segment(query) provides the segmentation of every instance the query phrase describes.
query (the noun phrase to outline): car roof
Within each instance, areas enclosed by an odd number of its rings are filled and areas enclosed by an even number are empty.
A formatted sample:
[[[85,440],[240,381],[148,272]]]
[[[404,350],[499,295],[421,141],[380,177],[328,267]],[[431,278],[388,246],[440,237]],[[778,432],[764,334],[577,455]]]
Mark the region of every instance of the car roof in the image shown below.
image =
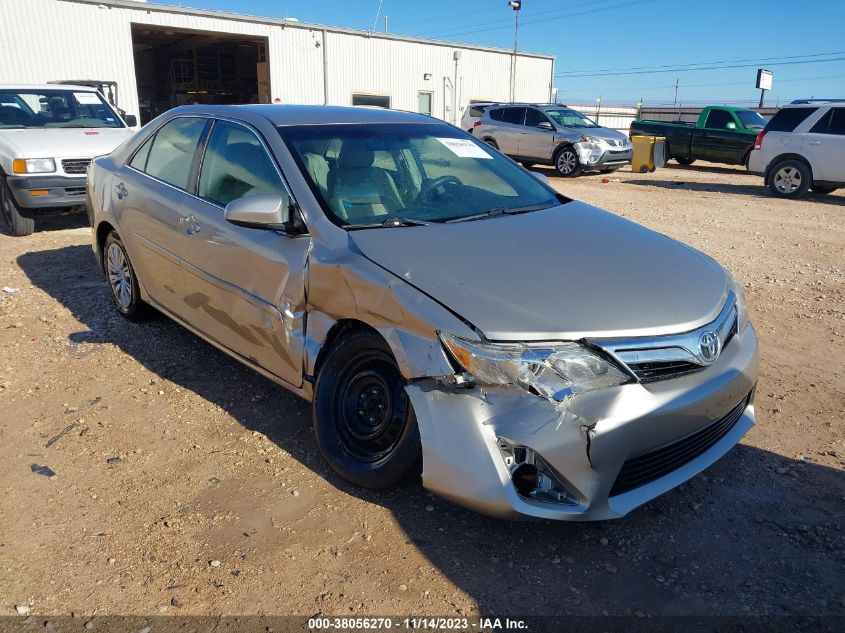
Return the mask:
[[[247,115],[257,115],[266,119],[275,126],[334,124],[397,123],[414,123],[445,124],[440,120],[421,114],[370,106],[291,105],[283,104],[252,104],[250,105],[189,105],[172,109],[167,113],[189,113],[238,118]]]
[[[22,90],[73,90],[89,92],[97,92],[96,88],[90,86],[86,86],[71,84],[58,83],[54,84],[0,84],[0,90],[7,91]]]

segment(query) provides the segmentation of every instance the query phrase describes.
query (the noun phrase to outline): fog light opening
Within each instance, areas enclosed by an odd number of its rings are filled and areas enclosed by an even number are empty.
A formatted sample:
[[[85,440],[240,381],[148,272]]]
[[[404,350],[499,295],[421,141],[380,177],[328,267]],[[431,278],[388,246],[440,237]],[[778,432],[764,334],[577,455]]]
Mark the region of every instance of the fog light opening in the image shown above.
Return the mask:
[[[553,469],[533,449],[516,444],[504,438],[498,438],[498,447],[501,455],[509,471],[512,485],[518,494],[525,499],[537,501],[568,504],[572,505],[577,504],[577,498],[567,488]]]

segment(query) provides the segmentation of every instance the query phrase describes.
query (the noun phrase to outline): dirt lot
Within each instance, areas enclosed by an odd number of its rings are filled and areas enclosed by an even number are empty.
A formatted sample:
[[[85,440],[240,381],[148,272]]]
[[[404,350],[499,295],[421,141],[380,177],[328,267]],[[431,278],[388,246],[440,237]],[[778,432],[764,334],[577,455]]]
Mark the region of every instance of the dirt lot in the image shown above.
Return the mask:
[[[0,284],[20,291],[0,295],[0,613],[12,615],[20,604],[39,614],[414,614],[419,615],[638,614],[845,614],[845,362],[845,192],[793,202],[770,198],[757,178],[739,170],[697,165],[644,175],[620,172],[604,184],[598,175],[554,183],[564,193],[608,209],[700,248],[730,268],[745,287],[763,353],[757,402],[758,424],[740,445],[706,473],[619,521],[597,524],[509,523],[487,519],[456,507],[413,486],[377,494],[353,488],[334,476],[322,462],[311,435],[309,407],[162,317],[136,326],[116,316],[93,260],[84,215],[51,214],[29,238],[0,237]],[[31,464],[50,467],[53,478],[31,471]]]

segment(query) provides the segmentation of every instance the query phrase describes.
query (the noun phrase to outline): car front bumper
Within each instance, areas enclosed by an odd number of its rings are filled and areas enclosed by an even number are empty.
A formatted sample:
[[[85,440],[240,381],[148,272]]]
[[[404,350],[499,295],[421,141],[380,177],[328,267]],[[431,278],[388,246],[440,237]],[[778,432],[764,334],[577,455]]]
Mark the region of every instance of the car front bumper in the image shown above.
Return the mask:
[[[633,152],[632,148],[606,150],[593,148],[590,143],[576,143],[575,148],[583,169],[591,170],[610,169],[618,168],[626,165],[632,163]]]
[[[7,176],[7,182],[19,206],[25,208],[65,207],[85,204],[86,186],[86,176],[68,177],[52,175],[31,175],[29,176]],[[33,195],[33,192],[37,192],[42,195]]]
[[[750,324],[725,348],[716,363],[695,373],[678,378],[645,384],[633,383],[572,396],[564,409],[515,387],[449,387],[433,380],[409,384],[406,388],[416,412],[423,448],[423,485],[435,493],[484,514],[504,518],[536,518],[566,520],[602,520],[622,517],[638,506],[670,490],[707,468],[734,446],[755,423],[753,396],[757,380],[758,356],[756,335]],[[687,461],[673,456],[672,469],[658,478],[621,494],[610,495],[625,461],[682,440],[694,441],[735,408],[737,420],[713,443]],[[570,503],[541,502],[518,495],[499,447],[500,438],[531,449],[553,468],[575,499]]]

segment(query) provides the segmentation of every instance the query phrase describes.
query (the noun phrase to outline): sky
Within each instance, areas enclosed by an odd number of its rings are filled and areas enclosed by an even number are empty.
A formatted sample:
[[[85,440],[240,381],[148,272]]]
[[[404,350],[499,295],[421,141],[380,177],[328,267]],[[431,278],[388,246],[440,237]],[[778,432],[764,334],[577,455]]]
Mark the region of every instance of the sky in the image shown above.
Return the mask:
[[[519,50],[555,55],[556,86],[561,102],[576,103],[632,104],[662,105],[675,103],[675,82],[681,104],[729,103],[756,106],[761,92],[755,88],[757,67],[773,70],[773,89],[766,94],[766,105],[776,105],[799,98],[845,97],[845,0],[810,0],[799,4],[793,0],[523,0],[520,16]],[[505,0],[253,0],[149,0],[158,3],[275,17],[294,17],[302,21],[353,28],[383,30],[385,14],[392,33],[512,49],[514,44],[514,13]]]

